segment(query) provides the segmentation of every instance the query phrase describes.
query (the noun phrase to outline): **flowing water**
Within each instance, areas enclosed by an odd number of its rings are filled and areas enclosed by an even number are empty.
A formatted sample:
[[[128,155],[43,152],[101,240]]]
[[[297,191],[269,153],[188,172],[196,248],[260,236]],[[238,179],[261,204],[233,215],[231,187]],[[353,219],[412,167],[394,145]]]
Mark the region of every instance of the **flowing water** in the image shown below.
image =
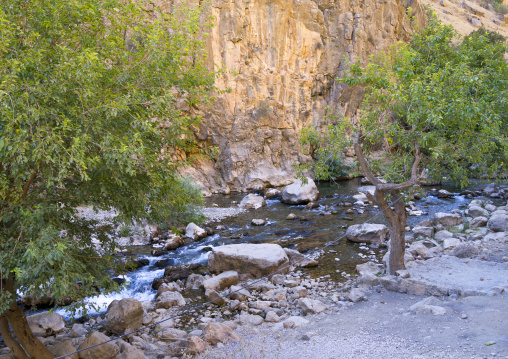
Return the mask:
[[[94,304],[100,308],[89,308],[89,314],[96,314],[104,311],[113,300],[131,297],[141,301],[154,300],[156,293],[151,286],[153,279],[161,277],[164,271],[155,266],[156,261],[166,259],[173,265],[192,263],[206,264],[210,248],[228,244],[248,242],[253,243],[275,243],[304,252],[320,247],[332,241],[338,241],[334,245],[327,247],[320,258],[318,267],[303,270],[314,277],[329,275],[336,280],[343,280],[343,274],[352,274],[357,264],[372,260],[380,260],[386,251],[386,247],[366,246],[349,242],[344,237],[347,226],[368,221],[372,223],[386,223],[379,210],[372,205],[364,207],[364,213],[345,214],[345,210],[352,208],[337,205],[341,202],[355,202],[352,196],[358,193],[359,178],[332,184],[327,183],[318,185],[320,196],[318,200],[319,208],[307,210],[304,205],[291,205],[282,204],[279,199],[267,200],[267,206],[260,209],[248,211],[212,224],[207,225],[215,228],[219,224],[225,225],[226,229],[204,239],[179,248],[165,255],[156,257],[149,254],[150,248],[138,248],[136,257],[148,259],[150,264],[126,275],[127,287],[118,293],[89,298],[88,302]],[[458,194],[459,189],[448,186],[426,187],[429,194],[435,193],[431,188],[443,188],[455,193],[455,197],[448,199],[440,199],[432,194],[417,201],[415,206],[429,214],[421,216],[408,216],[407,226],[412,226],[421,221],[432,216],[436,212],[448,212],[456,208],[465,209],[470,200]],[[235,200],[238,204],[246,194],[232,194],[227,196],[217,195],[206,199],[206,207],[231,207]],[[251,226],[251,219],[266,219],[266,226]],[[340,213],[332,215],[323,215],[326,205]],[[302,219],[296,220],[286,220],[288,213],[293,213]],[[66,311],[62,308],[56,311],[67,317]]]

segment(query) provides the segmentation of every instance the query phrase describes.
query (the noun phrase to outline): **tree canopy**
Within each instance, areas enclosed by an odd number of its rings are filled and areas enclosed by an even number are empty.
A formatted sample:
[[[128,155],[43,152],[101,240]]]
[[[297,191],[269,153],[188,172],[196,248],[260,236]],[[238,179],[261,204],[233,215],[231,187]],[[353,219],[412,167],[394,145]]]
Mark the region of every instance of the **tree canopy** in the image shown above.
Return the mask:
[[[56,303],[68,294],[75,300],[95,293],[97,287],[106,292],[116,288],[106,273],[116,264],[112,254],[115,245],[109,236],[96,228],[96,223],[76,216],[76,206],[86,205],[105,210],[115,208],[123,221],[146,218],[160,223],[173,215],[191,210],[202,201],[200,193],[176,173],[182,162],[178,153],[196,151],[192,126],[200,120],[184,110],[209,101],[215,74],[208,70],[203,42],[203,27],[210,22],[199,9],[176,8],[170,16],[155,8],[147,10],[135,2],[114,0],[36,0],[30,1],[4,0],[0,6],[0,190],[2,200],[0,208],[0,316],[7,315],[19,291],[37,296],[50,293]]]
[[[351,64],[342,82],[350,86],[361,86],[366,90],[361,105],[353,119],[339,120],[324,133],[313,134],[305,133],[303,139],[312,138],[316,143],[327,144],[316,150],[323,154],[317,156],[316,175],[322,178],[328,176],[326,161],[343,156],[344,147],[353,146],[362,171],[376,187],[375,201],[379,204],[388,220],[392,242],[398,240],[399,251],[403,256],[405,216],[404,207],[390,209],[385,195],[391,194],[392,200],[400,199],[400,191],[421,183],[424,179],[441,180],[445,177],[463,186],[468,184],[472,176],[492,178],[503,176],[508,168],[508,67],[504,56],[508,48],[503,38],[485,31],[477,31],[461,40],[452,27],[443,25],[434,14],[429,12],[429,26],[415,33],[410,43],[397,43],[388,51],[372,57],[365,67],[359,61]],[[380,149],[384,153],[385,161],[376,161],[369,159],[369,154]],[[382,184],[374,174],[384,177],[390,183]],[[403,268],[403,258],[398,258],[397,269]]]

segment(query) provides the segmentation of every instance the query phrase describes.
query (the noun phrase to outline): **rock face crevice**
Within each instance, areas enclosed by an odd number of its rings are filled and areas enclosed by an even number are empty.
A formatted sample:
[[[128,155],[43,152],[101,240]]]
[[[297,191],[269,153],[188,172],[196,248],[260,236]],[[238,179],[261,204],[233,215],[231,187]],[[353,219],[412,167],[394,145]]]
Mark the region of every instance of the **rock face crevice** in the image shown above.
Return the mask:
[[[332,111],[348,117],[354,112],[362,95],[361,89],[347,88],[335,80],[344,72],[346,61],[367,60],[369,55],[385,50],[395,42],[408,40],[415,24],[424,24],[424,12],[417,1],[377,0],[211,0],[210,11],[214,18],[214,25],[207,40],[210,68],[223,65],[228,71],[217,79],[216,85],[221,89],[231,88],[230,92],[218,96],[212,108],[205,111],[203,121],[195,131],[199,143],[218,147],[219,153],[216,162],[204,161],[194,168],[189,168],[184,172],[194,177],[204,188],[226,192],[230,190],[241,191],[271,185],[275,186],[286,185],[294,180],[296,174],[291,164],[309,161],[308,157],[301,154],[298,138],[300,130],[310,124],[318,128],[326,125],[326,115]],[[408,17],[406,9],[412,7],[413,23]]]

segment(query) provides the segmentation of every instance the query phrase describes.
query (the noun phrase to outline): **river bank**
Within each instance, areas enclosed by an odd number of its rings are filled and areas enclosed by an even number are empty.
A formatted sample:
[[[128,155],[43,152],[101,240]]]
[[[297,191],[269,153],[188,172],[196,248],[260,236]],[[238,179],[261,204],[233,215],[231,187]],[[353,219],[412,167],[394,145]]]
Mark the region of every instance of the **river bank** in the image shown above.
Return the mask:
[[[117,303],[127,300],[135,313],[127,316],[124,330],[154,325],[124,339],[118,339],[110,349],[115,353],[111,358],[168,358],[187,353],[201,353],[206,357],[231,357],[243,357],[244,349],[236,343],[229,346],[226,339],[211,339],[207,333],[216,326],[242,343],[259,342],[271,330],[300,342],[297,333],[312,339],[316,335],[300,331],[315,325],[324,316],[332,322],[339,320],[337,316],[355,307],[377,310],[384,308],[375,305],[378,295],[387,295],[386,300],[378,299],[381,304],[391,305],[405,317],[432,317],[447,315],[456,300],[461,301],[463,296],[482,296],[479,300],[502,294],[508,287],[508,229],[491,229],[493,225],[502,227],[507,208],[505,199],[482,200],[466,198],[472,194],[429,191],[430,195],[409,205],[408,210],[423,214],[409,217],[407,237],[407,259],[408,273],[399,273],[398,277],[382,276],[382,257],[386,255],[386,247],[373,243],[356,243],[345,240],[346,229],[378,216],[379,212],[373,205],[363,201],[357,185],[342,193],[321,191],[322,198],[313,206],[299,205],[287,206],[276,200],[266,200],[267,206],[255,210],[237,211],[236,215],[215,224],[217,233],[161,256],[143,255],[150,264],[134,273],[128,289],[114,296],[94,298],[95,303]],[[318,264],[298,269],[295,263],[288,275],[274,277],[252,288],[245,288],[242,296],[227,298],[218,305],[208,305],[201,309],[191,309],[184,317],[156,324],[183,311],[185,304],[195,306],[214,297],[203,289],[204,283],[219,280],[204,268],[199,274],[189,271],[175,277],[169,268],[179,268],[179,264],[200,262],[206,264],[210,251],[214,252],[226,244],[282,245],[286,256],[294,263],[296,258],[332,240],[338,241],[319,253]],[[102,313],[90,320],[74,323],[56,319],[57,327],[43,333],[43,342],[48,345],[67,343],[67,349],[83,347],[90,344],[90,335],[96,341],[124,333],[111,331],[111,306],[106,315]],[[416,338],[396,337],[385,331],[389,346],[399,350],[399,358],[429,354],[433,349],[431,344],[420,347],[412,342]],[[369,357],[369,351],[362,352],[360,347],[371,348],[374,358],[377,353],[368,338],[375,330],[362,339],[361,330],[349,350],[357,350],[358,358]],[[438,269],[445,269],[452,279],[461,277],[462,288],[453,281],[436,282],[435,270],[423,270],[437,264]],[[386,289],[408,293],[413,302],[406,308],[397,303],[398,294],[386,294]],[[214,288],[218,294],[225,294],[243,283],[233,274],[230,284]],[[241,198],[231,197],[212,198],[219,204],[208,207],[223,213],[220,200],[238,203]],[[330,324],[330,334],[323,336],[325,342],[346,335],[346,327],[334,332]],[[504,352],[505,336],[501,330],[496,340],[497,355]],[[153,268],[161,258],[174,261],[165,269]],[[459,353],[463,357],[476,357],[485,351],[476,348],[476,351]],[[360,330],[371,318],[362,316],[357,319]],[[421,302],[428,295],[438,296],[439,301]],[[435,262],[455,258],[456,266]],[[264,219],[265,225],[253,225],[253,219]],[[264,357],[277,358],[271,348]],[[464,275],[469,267],[477,277]],[[443,357],[454,357],[444,348]],[[284,347],[286,340],[281,337],[278,346]],[[155,278],[165,278],[154,287]],[[139,321],[135,326],[130,322],[137,317]],[[291,349],[286,349],[281,353],[292,354]],[[368,261],[367,267],[357,266]],[[295,219],[287,219],[292,212]],[[411,306],[421,301],[416,308]]]

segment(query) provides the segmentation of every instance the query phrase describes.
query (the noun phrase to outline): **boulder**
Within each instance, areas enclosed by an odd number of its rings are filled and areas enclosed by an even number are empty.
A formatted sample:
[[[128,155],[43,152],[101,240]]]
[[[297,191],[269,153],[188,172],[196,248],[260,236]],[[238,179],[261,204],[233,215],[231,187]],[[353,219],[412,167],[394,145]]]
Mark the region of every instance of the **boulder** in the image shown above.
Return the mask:
[[[295,214],[291,213],[287,215],[286,220],[293,220],[298,219],[298,218]]]
[[[257,326],[263,323],[265,321],[264,320],[261,316],[257,315],[247,314],[241,314],[239,317],[239,323],[244,325],[247,324],[255,326]]]
[[[459,258],[471,258],[476,257],[479,253],[479,249],[475,246],[469,243],[466,243],[462,244],[456,245],[451,254]]]
[[[215,345],[220,342],[223,343],[238,341],[241,339],[231,328],[224,324],[209,322],[203,330],[203,339],[210,344]]]
[[[356,200],[354,201],[368,202],[369,200],[366,194],[365,193],[361,193],[356,195],[355,195],[352,197]]]
[[[205,230],[193,223],[189,223],[186,228],[186,232],[185,233],[186,237],[196,240],[203,238],[207,236],[207,232]]]
[[[187,338],[187,332],[183,330],[181,330],[174,328],[169,328],[167,327],[157,332],[157,336],[160,340],[168,342],[175,342],[188,339]]]
[[[298,328],[303,326],[309,323],[309,320],[299,316],[292,316],[288,318],[283,322],[283,327],[286,328]]]
[[[74,338],[82,337],[86,336],[87,332],[87,330],[84,325],[85,324],[74,323],[71,329],[70,335]]]
[[[230,298],[234,300],[245,301],[252,296],[251,295],[250,292],[245,288],[240,287],[242,286],[237,286],[233,285],[232,287],[231,285],[229,292],[231,293],[229,297]]]
[[[356,270],[361,276],[370,274],[375,275],[381,272],[378,264],[369,261],[369,262],[357,265],[356,266]]]
[[[312,179],[307,178],[307,184],[303,184],[301,180],[298,180],[283,189],[282,194],[281,202],[289,204],[305,204],[318,199],[319,193],[317,187]]]
[[[264,226],[266,223],[267,222],[263,219],[252,219],[251,224],[255,226]]]
[[[481,217],[476,217],[471,220],[470,223],[470,228],[484,227],[486,226],[488,222],[488,219],[489,218],[480,216]]]
[[[415,257],[419,255],[424,259],[428,259],[433,257],[433,256],[429,250],[423,243],[419,242],[413,242],[408,249],[409,252]]]
[[[443,241],[443,248],[445,249],[449,249],[454,248],[460,245],[461,243],[460,239],[451,237],[452,238],[445,238]]]
[[[366,296],[365,291],[360,288],[353,288],[348,295],[348,298],[350,302],[356,303],[358,302],[367,300]]]
[[[434,239],[439,241],[443,241],[444,239],[453,237],[453,233],[450,232],[446,230],[441,230],[435,234]]]
[[[181,291],[182,288],[180,286],[177,282],[171,282],[167,283],[163,283],[158,289],[157,293],[157,297],[161,295],[165,292],[177,292]]]
[[[445,227],[449,227],[461,224],[463,221],[462,215],[454,213],[448,213],[438,212],[434,214],[434,219],[436,224],[440,224],[444,226]]]
[[[122,335],[127,332],[140,328],[143,322],[143,308],[141,303],[135,299],[131,298],[125,298],[120,300],[114,300],[108,307],[105,317],[104,328],[110,331],[116,335]]]
[[[313,267],[318,266],[318,262],[314,259],[308,258],[306,257],[298,251],[293,249],[283,248],[286,253],[289,259],[291,265],[295,265],[301,267],[307,268],[308,267]]]
[[[92,348],[79,352],[79,359],[95,359],[99,358],[104,359],[114,359],[119,352],[118,346],[112,342],[109,342],[104,344],[96,346]],[[86,338],[79,348],[81,349],[105,342],[111,339],[104,334],[96,331],[92,331]]]
[[[208,264],[210,271],[219,273],[230,270],[236,271],[240,274],[241,278],[259,278],[263,276],[277,271],[289,265],[289,259],[282,247],[276,244],[233,244],[214,248],[209,254],[209,259]]]
[[[432,237],[434,234],[434,229],[433,227],[429,227],[417,226],[412,229],[412,230],[416,237],[417,236],[419,235],[427,237]]]
[[[453,196],[453,194],[446,190],[442,189],[438,191],[438,198],[448,198]]]
[[[192,263],[184,265],[176,266],[170,266],[166,267],[164,273],[164,277],[155,279],[152,284],[152,288],[156,290],[164,283],[168,283],[179,280],[186,280],[189,275],[196,272],[201,273],[207,268],[202,265],[197,263]]]
[[[60,314],[52,312],[46,312],[27,317],[28,324],[34,335],[44,337],[52,336],[61,332],[65,329],[65,320]]]
[[[64,356],[73,352],[74,354],[66,356],[64,359],[79,359],[79,357],[78,353],[75,353],[76,350],[71,340],[65,340],[67,341],[60,342],[55,344],[55,345],[48,347],[48,350],[56,357]]]
[[[170,250],[174,250],[178,248],[184,244],[184,242],[182,238],[178,236],[173,236],[167,240],[164,246],[165,250],[169,251]],[[201,229],[200,227],[196,226],[197,228]]]
[[[250,193],[252,194],[249,194],[243,198],[239,205],[240,208],[251,209],[258,209],[264,206],[266,206],[266,203],[263,197],[259,195],[254,194]]]
[[[187,348],[184,353],[187,356],[194,356],[204,352],[208,348],[208,344],[199,337],[195,335],[191,335],[188,339],[188,343]]]
[[[300,306],[302,310],[305,315],[310,314],[315,314],[320,313],[328,309],[326,305],[318,300],[314,300],[309,298],[300,298],[298,301],[298,305]]]
[[[379,224],[373,224],[366,223],[349,226],[346,232],[347,239],[353,242],[365,243],[378,244],[384,243],[388,236],[388,229],[385,225]]]
[[[280,317],[274,312],[276,311],[268,311],[266,314],[265,321],[271,323],[277,323],[280,321]]]
[[[121,352],[115,359],[146,359],[146,357],[143,352],[143,351],[134,347],[133,346],[131,350]]]
[[[208,303],[209,302],[213,302],[213,304],[220,306],[224,305],[226,303],[225,298],[224,298],[215,290],[211,289],[207,289],[205,292],[205,297]]]
[[[272,188],[265,190],[264,197],[265,199],[269,199],[281,196],[281,191],[277,189],[273,188]]]
[[[410,308],[411,311],[417,314],[423,314],[442,315],[446,315],[446,309],[440,306],[435,305],[439,304],[439,300],[434,297],[428,297],[412,305]]]
[[[238,273],[235,271],[226,271],[214,277],[208,279],[203,282],[203,285],[206,291],[208,289],[219,291],[234,285],[238,284],[239,280]]]
[[[198,290],[203,284],[205,279],[204,276],[197,274],[190,274],[185,283],[185,288],[188,289]]]
[[[487,223],[487,227],[491,230],[495,232],[508,232],[508,214],[500,213],[494,213]]]
[[[174,306],[182,306],[186,304],[185,300],[182,295],[178,292],[172,291],[167,291],[158,296],[156,302],[156,308],[159,309],[163,308],[164,309],[168,309]]]
[[[467,212],[470,217],[489,217],[489,211],[479,206],[469,206]]]

